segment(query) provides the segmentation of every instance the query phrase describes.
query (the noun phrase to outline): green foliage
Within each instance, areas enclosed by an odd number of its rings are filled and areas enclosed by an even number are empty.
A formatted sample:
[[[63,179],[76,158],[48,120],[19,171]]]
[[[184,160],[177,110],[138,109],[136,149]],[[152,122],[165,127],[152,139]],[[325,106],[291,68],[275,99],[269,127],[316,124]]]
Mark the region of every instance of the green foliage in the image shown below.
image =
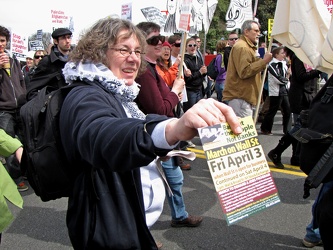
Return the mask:
[[[213,52],[215,49],[217,41],[222,38],[227,39],[229,33],[226,29],[225,17],[231,0],[218,0],[218,4],[214,14],[214,16],[212,21],[208,32],[206,36],[206,48]],[[261,26],[261,31],[267,31],[268,27],[268,19],[274,18],[274,16],[276,5],[276,0],[270,0],[260,1],[258,0],[258,4],[257,8],[256,17],[258,19]],[[204,40],[204,32],[201,32],[199,35],[202,40]],[[252,0],[253,7],[255,4],[255,0]]]

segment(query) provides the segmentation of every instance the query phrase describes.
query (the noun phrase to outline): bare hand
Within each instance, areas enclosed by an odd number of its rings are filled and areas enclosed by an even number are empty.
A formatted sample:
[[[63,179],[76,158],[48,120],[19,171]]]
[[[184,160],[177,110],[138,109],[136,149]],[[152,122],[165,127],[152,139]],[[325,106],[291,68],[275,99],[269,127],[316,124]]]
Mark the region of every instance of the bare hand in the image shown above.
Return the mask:
[[[272,53],[268,52],[266,52],[263,58],[264,61],[268,64],[272,59]]]
[[[15,155],[19,163],[21,163],[21,160],[23,152],[23,148],[22,147],[18,148],[15,152]]]
[[[192,76],[190,75],[192,74],[190,69],[186,69],[185,71],[184,69],[184,73],[186,77]]]
[[[184,90],[185,83],[184,79],[180,78],[178,78],[180,79],[176,78],[173,84],[173,86],[171,90],[172,92],[176,93],[177,97],[181,92],[182,94],[183,88]]]
[[[169,122],[166,127],[166,138],[169,144],[172,145],[179,141],[185,141],[191,139],[198,134],[197,129],[200,128],[210,126],[224,122],[228,123],[235,134],[240,134],[242,130],[238,117],[235,114],[232,108],[225,104],[217,101],[211,98],[207,99],[202,99],[190,109],[186,111],[180,119],[174,119]]]
[[[9,58],[7,54],[6,53],[2,53],[1,55],[0,53],[0,65],[2,69],[3,65],[4,64],[9,62]]]
[[[204,64],[200,69],[200,73],[203,74],[207,73],[207,68]]]

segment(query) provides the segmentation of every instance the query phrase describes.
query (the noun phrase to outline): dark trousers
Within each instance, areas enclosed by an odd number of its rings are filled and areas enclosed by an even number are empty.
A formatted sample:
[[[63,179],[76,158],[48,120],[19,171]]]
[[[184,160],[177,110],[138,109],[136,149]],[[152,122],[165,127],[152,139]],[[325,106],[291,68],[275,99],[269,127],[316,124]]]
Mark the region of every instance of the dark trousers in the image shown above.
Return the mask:
[[[269,97],[270,103],[269,108],[267,112],[261,125],[261,130],[265,132],[271,132],[272,130],[273,125],[274,121],[274,118],[280,106],[282,106],[281,107],[283,111],[283,131],[285,135],[288,131],[288,126],[291,114],[290,106],[288,96],[271,96]]]
[[[23,134],[23,130],[22,121],[19,114],[19,111],[13,112],[0,111],[0,128],[4,130],[6,133],[14,138],[17,136],[20,141],[23,142],[24,138]],[[4,159],[6,159],[6,168],[9,174],[12,178],[16,184],[18,184],[23,181],[21,168],[19,163],[14,155],[12,155]]]

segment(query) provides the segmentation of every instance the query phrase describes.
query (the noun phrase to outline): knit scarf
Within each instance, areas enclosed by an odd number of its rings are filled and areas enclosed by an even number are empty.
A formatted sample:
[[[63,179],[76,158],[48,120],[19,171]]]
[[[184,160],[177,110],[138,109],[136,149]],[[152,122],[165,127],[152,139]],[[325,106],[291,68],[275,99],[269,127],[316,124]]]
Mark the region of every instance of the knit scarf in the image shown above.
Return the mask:
[[[118,79],[105,65],[101,63],[83,62],[76,63],[72,62],[67,62],[63,70],[63,73],[65,77],[65,81],[70,84],[74,81],[79,80],[88,82],[92,82],[97,81],[111,93],[117,97],[120,101],[125,110],[131,117],[139,119],[145,119],[145,115],[138,107],[134,100],[137,96],[139,92],[139,87],[140,85],[135,82],[129,86],[126,85],[126,80],[122,79]]]

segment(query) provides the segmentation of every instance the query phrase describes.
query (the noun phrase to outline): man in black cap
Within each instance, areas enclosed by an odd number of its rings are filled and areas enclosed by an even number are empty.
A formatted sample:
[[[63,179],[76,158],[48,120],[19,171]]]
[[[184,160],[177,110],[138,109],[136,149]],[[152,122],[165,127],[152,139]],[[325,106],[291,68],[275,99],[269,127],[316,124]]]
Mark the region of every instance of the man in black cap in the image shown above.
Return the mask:
[[[69,29],[65,28],[58,28],[53,31],[52,36],[54,45],[52,47],[49,55],[44,57],[39,63],[32,78],[30,82],[30,86],[27,90],[27,99],[29,100],[33,98],[39,90],[46,86],[52,86],[56,88],[59,88],[66,85],[62,74],[62,70],[68,59],[68,56],[71,49],[72,33]]]

